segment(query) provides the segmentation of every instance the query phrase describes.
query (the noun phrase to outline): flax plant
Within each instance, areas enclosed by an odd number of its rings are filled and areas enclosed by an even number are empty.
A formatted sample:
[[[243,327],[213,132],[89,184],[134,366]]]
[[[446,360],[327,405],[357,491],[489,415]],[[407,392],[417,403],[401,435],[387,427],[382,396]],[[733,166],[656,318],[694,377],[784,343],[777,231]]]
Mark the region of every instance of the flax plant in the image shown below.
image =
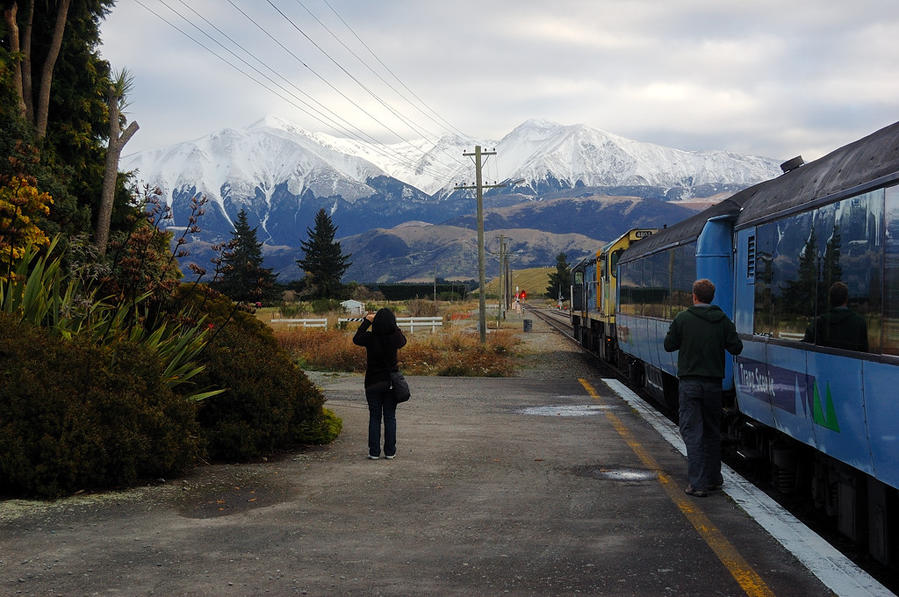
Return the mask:
[[[200,363],[201,353],[207,342],[208,326],[204,325],[204,317],[192,325],[183,323],[163,322],[151,329],[147,329],[147,300],[152,294],[148,292],[135,297],[133,301],[114,304],[105,299],[97,299],[95,290],[85,287],[77,275],[64,275],[61,269],[61,256],[51,257],[59,241],[56,237],[44,253],[32,245],[27,246],[13,276],[0,282],[0,310],[32,325],[45,327],[63,338],[70,339],[76,335],[90,337],[97,345],[110,345],[124,339],[141,344],[158,356],[164,366],[163,381],[171,390],[187,384],[206,367]],[[197,401],[222,393],[221,388],[187,394],[187,400]],[[190,321],[186,313],[180,313],[178,321]]]

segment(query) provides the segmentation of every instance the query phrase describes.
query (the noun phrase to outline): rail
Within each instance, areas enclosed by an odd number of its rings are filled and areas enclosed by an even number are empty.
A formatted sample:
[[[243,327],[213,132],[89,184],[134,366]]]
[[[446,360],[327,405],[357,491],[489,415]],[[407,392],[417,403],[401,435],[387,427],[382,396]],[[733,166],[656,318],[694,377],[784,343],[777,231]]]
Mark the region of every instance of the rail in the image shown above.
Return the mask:
[[[410,333],[414,333],[415,327],[424,328],[430,327],[432,333],[437,327],[443,325],[443,318],[438,315],[433,317],[396,317],[398,327],[409,327]],[[338,318],[338,325],[348,322],[359,322],[365,318],[360,317],[358,318]]]
[[[304,328],[310,327],[311,328],[327,328],[328,320],[325,318],[312,318],[290,319],[284,319],[281,318],[277,319],[272,319],[270,323],[282,323],[287,324],[288,328],[301,326]]]

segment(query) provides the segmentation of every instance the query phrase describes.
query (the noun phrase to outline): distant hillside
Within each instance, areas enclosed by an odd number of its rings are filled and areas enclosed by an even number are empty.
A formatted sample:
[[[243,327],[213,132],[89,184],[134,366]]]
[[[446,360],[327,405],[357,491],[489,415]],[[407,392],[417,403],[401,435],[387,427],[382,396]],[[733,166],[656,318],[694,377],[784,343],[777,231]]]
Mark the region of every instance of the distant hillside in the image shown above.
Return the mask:
[[[527,201],[509,206],[489,208],[485,209],[485,231],[515,228],[533,228],[557,234],[577,233],[596,239],[614,239],[629,229],[636,227],[660,228],[666,225],[672,225],[692,215],[697,211],[695,203],[687,207],[674,202],[625,196],[586,195],[577,197],[561,198],[544,201]],[[471,228],[477,227],[475,215],[463,215],[446,222],[450,225]]]
[[[341,248],[346,253],[351,253],[352,264],[344,279],[365,282],[406,281],[430,280],[435,276],[447,279],[477,279],[477,230],[453,226],[433,225],[420,222],[410,222],[390,229],[378,229],[341,239]],[[487,256],[485,267],[488,277],[499,274],[499,236],[505,237],[513,268],[543,267],[554,263],[556,255],[565,252],[571,263],[599,249],[602,242],[581,234],[555,234],[538,230],[520,228],[492,230],[484,237]]]
[[[512,271],[512,281],[513,293],[516,286],[521,290],[525,290],[529,297],[540,296],[544,294],[549,281],[550,274],[555,271],[555,267],[540,267],[538,268],[530,268]],[[499,292],[499,277],[494,277],[486,283],[487,295],[497,295]],[[472,292],[477,293],[477,288]]]

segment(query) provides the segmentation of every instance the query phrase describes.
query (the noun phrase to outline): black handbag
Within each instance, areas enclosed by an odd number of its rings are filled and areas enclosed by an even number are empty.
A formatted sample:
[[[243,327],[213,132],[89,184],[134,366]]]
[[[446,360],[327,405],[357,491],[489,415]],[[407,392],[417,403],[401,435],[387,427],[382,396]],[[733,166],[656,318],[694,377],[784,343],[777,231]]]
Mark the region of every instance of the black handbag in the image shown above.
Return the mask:
[[[398,371],[390,371],[390,390],[392,390],[394,398],[397,403],[408,401],[411,395],[410,389],[402,373]]]

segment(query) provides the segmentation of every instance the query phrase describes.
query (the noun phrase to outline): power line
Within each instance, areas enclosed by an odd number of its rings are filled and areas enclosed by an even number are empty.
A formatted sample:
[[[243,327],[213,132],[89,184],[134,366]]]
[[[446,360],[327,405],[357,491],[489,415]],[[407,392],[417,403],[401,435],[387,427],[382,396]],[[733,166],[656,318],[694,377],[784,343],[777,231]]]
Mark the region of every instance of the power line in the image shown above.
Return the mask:
[[[257,27],[261,31],[292,57],[312,73],[319,79],[340,95],[350,103],[368,116],[373,120],[411,146],[411,143],[398,133],[369,113],[357,103],[347,96],[329,81],[317,72],[273,35],[231,0],[227,0],[230,5],[242,15]],[[419,166],[424,170],[425,166]],[[441,173],[437,176],[443,176]],[[428,172],[434,175],[434,173]]]
[[[446,126],[418,106],[387,80],[374,68],[349,46],[313,12],[300,0],[295,1],[317,22],[348,52],[361,64],[365,67],[407,104],[442,129],[452,131]],[[448,149],[444,149],[442,153],[461,166],[465,164],[453,154],[450,154]],[[429,139],[436,147],[439,146],[439,137],[436,142]],[[432,134],[429,130],[422,127],[422,129]]]
[[[400,79],[374,52],[359,36],[355,31],[343,18],[327,0],[322,0],[328,7],[354,36],[359,42],[377,61],[390,74],[414,97],[424,106],[429,110],[449,128],[457,133],[462,137],[467,139],[467,135],[454,126],[433,109]]]
[[[221,35],[273,74],[282,79],[299,93],[318,106],[321,110],[309,104],[250,64],[216,39],[193,23],[182,14],[170,6],[163,0],[158,0],[167,8],[172,11],[244,64],[315,112],[320,118],[304,110],[306,114],[324,124],[342,132],[363,142],[368,142],[350,129],[353,125],[316,100],[312,96],[300,89],[287,78],[270,67],[263,61],[194,9],[183,0],[178,1],[214,29]],[[391,157],[398,159],[411,168],[417,168],[418,164],[395,151],[391,156],[388,149],[384,149],[378,141],[360,129],[361,133],[366,136],[374,144],[373,149],[385,157]],[[434,171],[429,171],[433,176],[442,177],[444,174]],[[342,125],[335,121],[340,121],[347,126]],[[288,100],[275,92],[282,99]],[[291,102],[294,106],[300,108]]]
[[[161,0],[160,1],[168,9],[199,30],[242,62],[279,87],[309,108],[305,108],[270,87],[252,75],[239,67],[151,8],[140,0],[135,0],[139,5],[177,31],[235,70],[266,90],[280,98],[307,115],[327,126],[339,129],[344,127],[336,126],[327,122],[309,111],[315,109],[251,65],[203,31],[183,15]],[[446,176],[442,173],[413,162],[398,152],[392,150],[392,159],[397,159],[414,170],[420,170],[440,179]],[[367,135],[372,141],[371,148],[385,157],[391,157],[388,153],[391,147],[381,144],[371,136]],[[365,143],[366,141],[351,131],[345,129],[346,133]],[[251,53],[247,51],[257,62],[262,62]],[[321,104],[300,90],[315,103]],[[231,40],[237,46],[243,48]],[[343,119],[335,115],[339,120]]]
[[[300,33],[317,49],[344,73],[348,77],[377,101],[397,118],[407,126],[427,140],[427,134],[424,133],[410,120],[401,114],[351,73],[339,62],[335,59],[314,40],[292,19],[270,0],[266,0],[269,5],[273,8],[295,29]],[[411,142],[379,120],[368,114],[374,119],[392,133],[411,145]],[[361,110],[362,109],[360,105],[353,103]],[[336,90],[336,87],[331,86]]]

